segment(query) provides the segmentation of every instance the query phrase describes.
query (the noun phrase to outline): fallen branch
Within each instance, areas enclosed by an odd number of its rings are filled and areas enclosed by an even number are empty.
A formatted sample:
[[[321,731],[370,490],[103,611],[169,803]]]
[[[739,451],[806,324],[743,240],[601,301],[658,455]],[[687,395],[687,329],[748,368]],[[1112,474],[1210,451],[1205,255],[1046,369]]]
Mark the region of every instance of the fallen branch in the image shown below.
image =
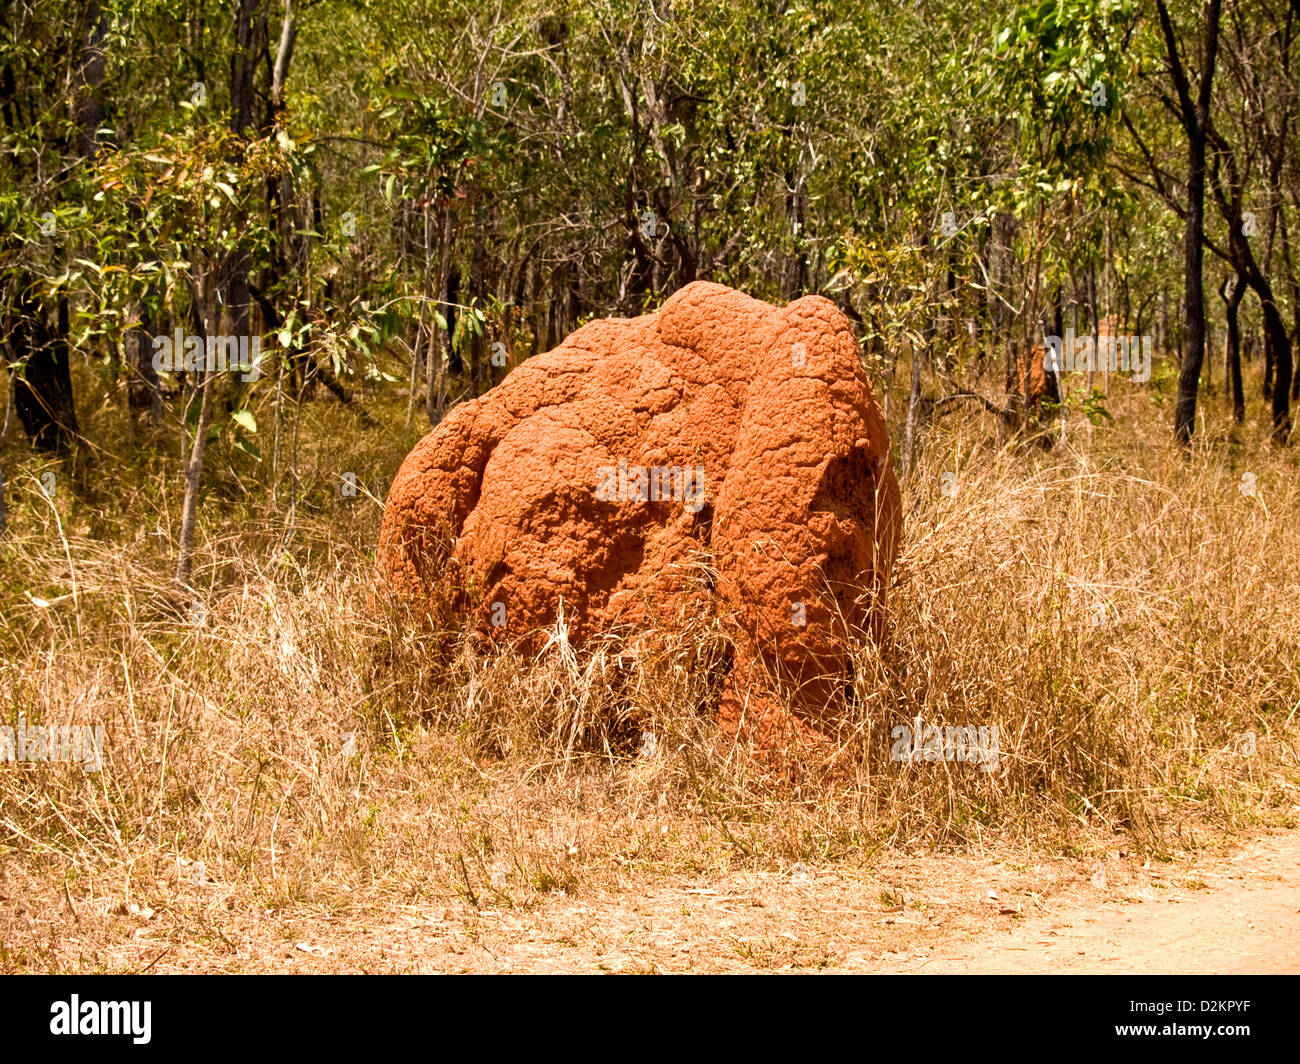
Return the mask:
[[[1010,413],[976,392],[962,391],[934,400],[930,408],[932,416],[936,415],[942,407],[964,399],[974,399],[984,406],[987,411],[1001,418],[1006,418]]]

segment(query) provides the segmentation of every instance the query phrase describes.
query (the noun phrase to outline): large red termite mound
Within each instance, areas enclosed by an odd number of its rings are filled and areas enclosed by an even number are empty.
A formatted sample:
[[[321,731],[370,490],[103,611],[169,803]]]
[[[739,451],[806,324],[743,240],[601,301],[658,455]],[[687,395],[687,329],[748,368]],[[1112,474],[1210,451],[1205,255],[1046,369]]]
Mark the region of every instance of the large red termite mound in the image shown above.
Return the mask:
[[[715,609],[734,635],[735,652],[718,711],[722,729],[772,744],[785,724],[814,730],[842,703],[850,637],[881,621],[885,586],[901,539],[901,509],[886,428],[847,318],[828,299],[810,295],[778,308],[717,284],[696,281],[675,293],[655,315],[591,321],[550,352],[530,359],[482,397],[460,405],[418,444],[402,464],[387,498],[378,552],[380,580],[401,600],[421,610],[452,608],[471,615],[484,632],[528,643],[563,614],[573,642],[622,628],[667,627]],[[793,718],[754,684],[762,667],[790,686]]]

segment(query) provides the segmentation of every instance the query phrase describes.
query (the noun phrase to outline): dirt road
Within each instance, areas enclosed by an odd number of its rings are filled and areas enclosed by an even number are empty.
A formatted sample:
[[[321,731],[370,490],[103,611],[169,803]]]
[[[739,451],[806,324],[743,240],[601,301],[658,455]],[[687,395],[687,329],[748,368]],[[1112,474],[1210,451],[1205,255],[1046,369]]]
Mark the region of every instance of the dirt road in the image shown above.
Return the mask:
[[[1235,851],[1201,852],[1195,858],[1154,863],[1117,850],[1096,858],[1033,858],[1014,853],[954,855],[884,851],[865,872],[797,865],[783,870],[652,880],[632,868],[606,877],[601,888],[580,885],[572,896],[557,891],[528,906],[509,899],[419,898],[404,906],[363,898],[330,913],[319,907],[271,911],[213,884],[129,909],[110,897],[85,898],[66,914],[59,907],[72,899],[50,898],[46,905],[4,907],[1,934],[18,970],[154,972],[540,972],[1143,973],[1300,973],[1300,831],[1265,834]]]
[[[1005,857],[897,855],[884,858],[866,878],[796,866],[783,872],[664,884],[642,891],[631,879],[617,891],[556,897],[531,910],[416,905],[383,921],[279,921],[258,927],[229,926],[224,933],[237,952],[213,963],[172,952],[163,970],[453,972],[616,972],[1159,973],[1300,973],[1300,832],[1264,835],[1234,853],[1155,865],[1119,855],[1107,861],[1071,860],[1021,862]]]
[[[1293,834],[1259,839],[1233,857],[1195,870],[1185,879],[1197,889],[1173,892],[1148,889],[1136,896],[1066,899],[1008,929],[991,929],[972,941],[946,942],[934,947],[923,964],[882,965],[881,970],[945,973],[980,972],[1029,974],[1046,972],[1215,974],[1220,973],[1300,973],[1300,838]]]

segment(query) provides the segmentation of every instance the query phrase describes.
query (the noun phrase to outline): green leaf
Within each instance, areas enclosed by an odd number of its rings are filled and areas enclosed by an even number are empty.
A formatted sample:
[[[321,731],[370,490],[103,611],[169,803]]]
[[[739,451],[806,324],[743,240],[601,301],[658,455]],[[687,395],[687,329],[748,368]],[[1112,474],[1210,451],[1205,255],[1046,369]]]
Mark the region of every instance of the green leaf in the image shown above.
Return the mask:
[[[249,433],[257,433],[258,429],[257,423],[255,417],[251,411],[244,409],[232,412],[231,418],[234,423]]]
[[[262,458],[260,450],[257,446],[241,438],[236,438],[234,442],[234,448],[249,455],[256,461],[260,462]]]

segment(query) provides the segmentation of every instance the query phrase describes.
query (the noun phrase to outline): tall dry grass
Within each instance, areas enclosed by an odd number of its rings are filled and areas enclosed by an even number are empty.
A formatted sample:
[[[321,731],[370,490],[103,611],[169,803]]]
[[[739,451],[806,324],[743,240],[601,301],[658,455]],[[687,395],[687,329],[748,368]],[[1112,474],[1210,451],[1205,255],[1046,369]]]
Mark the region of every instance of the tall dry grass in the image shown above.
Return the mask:
[[[657,875],[805,861],[868,861],[882,846],[959,846],[1011,839],[1032,849],[1087,851],[1118,835],[1151,852],[1212,841],[1252,823],[1294,823],[1300,800],[1296,712],[1300,702],[1300,509],[1294,452],[1265,450],[1257,424],[1234,436],[1211,425],[1190,457],[1168,444],[1167,417],[1145,390],[1115,388],[1115,423],[1087,431],[1076,420],[1065,444],[1052,450],[1000,444],[986,415],[963,411],[926,428],[919,462],[905,485],[906,541],[889,594],[889,623],[879,643],[852,647],[854,705],[841,735],[846,773],[779,784],[743,749],[718,745],[709,715],[728,638],[713,620],[574,650],[560,629],[536,660],[447,633],[430,634],[365,606],[380,510],[373,498],[340,499],[337,479],[347,469],[380,492],[409,444],[392,425],[360,430],[349,413],[322,401],[304,412],[294,473],[273,501],[261,472],[237,454],[214,461],[203,506],[194,597],[171,586],[178,504],[175,473],[163,458],[135,458],[119,426],[92,425],[94,438],[110,441],[76,493],[40,494],[41,459],[9,448],[10,536],[0,544],[0,717],[9,722],[103,724],[109,741],[102,773],[62,764],[0,764],[0,890],[9,897],[106,896],[131,906],[165,895],[205,919],[195,889],[218,884],[232,904],[342,911],[420,897],[459,897],[474,905],[526,905],[550,890],[635,889]],[[997,771],[970,764],[891,761],[891,728],[915,722],[999,728]],[[17,970],[56,965],[33,942],[0,944],[0,966]],[[1240,490],[1244,472],[1256,478],[1253,498]]]

